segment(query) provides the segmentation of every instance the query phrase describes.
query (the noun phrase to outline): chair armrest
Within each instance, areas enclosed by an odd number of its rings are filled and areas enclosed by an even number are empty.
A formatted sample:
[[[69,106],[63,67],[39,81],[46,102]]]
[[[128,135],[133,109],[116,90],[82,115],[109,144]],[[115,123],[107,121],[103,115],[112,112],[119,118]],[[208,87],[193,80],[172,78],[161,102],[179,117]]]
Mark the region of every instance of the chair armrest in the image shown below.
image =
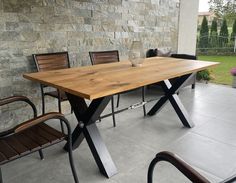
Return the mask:
[[[52,113],[48,113],[35,118],[24,122],[20,124],[13,128],[14,133],[18,133],[30,128],[34,126],[44,122],[51,119],[59,119],[65,123],[68,128],[69,123],[66,118],[65,118],[63,114],[56,112],[50,112]]]
[[[190,180],[195,183],[209,183],[211,182],[201,175],[188,164],[181,159],[176,155],[170,152],[164,151],[159,153],[158,153],[154,159],[152,161],[149,166],[147,180],[148,178],[148,183],[153,183],[153,171],[156,164],[161,161],[166,161],[172,164]]]
[[[19,101],[21,101],[25,102],[30,105],[34,113],[34,117],[38,116],[37,115],[37,111],[35,105],[29,100],[30,99],[24,96],[13,96],[11,97],[0,99],[0,106],[1,106],[11,103]]]

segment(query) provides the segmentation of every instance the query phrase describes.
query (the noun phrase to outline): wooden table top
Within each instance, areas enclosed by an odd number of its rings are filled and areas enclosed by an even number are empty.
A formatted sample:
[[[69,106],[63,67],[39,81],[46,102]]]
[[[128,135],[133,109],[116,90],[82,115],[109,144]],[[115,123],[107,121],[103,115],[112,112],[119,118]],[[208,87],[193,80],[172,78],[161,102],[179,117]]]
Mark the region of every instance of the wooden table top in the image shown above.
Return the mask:
[[[168,79],[206,69],[206,68],[220,64],[216,62],[197,61],[193,60],[178,59],[167,57],[152,57],[145,60],[141,67],[131,67],[131,63],[128,61],[123,61],[115,63],[104,64],[74,68],[65,69],[50,71],[25,74],[23,76],[28,79],[34,81],[50,86],[54,87],[69,93],[91,100],[102,97],[107,96],[126,91],[151,84]]]

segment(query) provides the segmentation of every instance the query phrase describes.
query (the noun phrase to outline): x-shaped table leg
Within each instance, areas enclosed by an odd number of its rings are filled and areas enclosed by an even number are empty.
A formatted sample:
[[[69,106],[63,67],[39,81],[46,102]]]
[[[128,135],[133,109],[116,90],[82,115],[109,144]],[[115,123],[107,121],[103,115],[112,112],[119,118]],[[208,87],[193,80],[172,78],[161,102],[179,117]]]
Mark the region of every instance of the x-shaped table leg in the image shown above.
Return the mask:
[[[109,96],[93,100],[88,107],[84,99],[66,92],[69,101],[72,107],[78,122],[78,124],[74,130],[72,134],[72,148],[75,149],[80,145],[84,138],[85,138],[87,142],[95,160],[100,171],[103,175],[109,178],[110,177],[117,173],[117,169],[102,139],[98,129],[95,122],[98,120],[100,115],[103,111],[109,102],[112,96]],[[67,150],[67,143],[63,149]]]
[[[187,80],[192,79],[190,78],[195,76],[193,74],[189,74],[179,77],[177,80],[172,86],[168,79],[163,81],[162,80],[161,85],[163,90],[165,94],[164,95],[152,108],[148,113],[149,116],[152,116],[156,114],[164,105],[167,101],[168,100],[169,100],[176,112],[184,126],[190,128],[194,126],[194,124],[191,120],[185,108],[176,93]]]

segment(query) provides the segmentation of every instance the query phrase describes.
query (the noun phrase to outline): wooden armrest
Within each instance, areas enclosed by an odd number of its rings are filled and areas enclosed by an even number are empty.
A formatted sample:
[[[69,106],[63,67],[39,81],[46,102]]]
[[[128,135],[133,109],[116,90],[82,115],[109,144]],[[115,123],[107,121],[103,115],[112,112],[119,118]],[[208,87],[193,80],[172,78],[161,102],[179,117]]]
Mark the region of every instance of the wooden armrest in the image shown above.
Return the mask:
[[[211,182],[201,175],[188,164],[181,159],[176,155],[170,152],[164,151],[159,153],[158,153],[151,163],[148,170],[148,183],[153,183],[153,171],[156,164],[161,161],[166,161],[172,164],[190,180],[195,183],[209,183]]]
[[[42,123],[48,120],[53,119],[59,119],[65,123],[66,123],[67,127],[69,125],[67,120],[64,116],[63,114],[56,112],[52,112],[50,113],[49,113],[42,115],[38,117],[24,122],[20,124],[13,128],[14,133],[18,133],[34,126],[40,123]]]
[[[37,111],[35,105],[29,100],[30,99],[24,96],[13,96],[11,97],[0,99],[0,106],[1,106],[11,103],[19,101],[21,101],[25,102],[30,105],[33,110],[34,114],[34,117],[38,116],[37,115]]]

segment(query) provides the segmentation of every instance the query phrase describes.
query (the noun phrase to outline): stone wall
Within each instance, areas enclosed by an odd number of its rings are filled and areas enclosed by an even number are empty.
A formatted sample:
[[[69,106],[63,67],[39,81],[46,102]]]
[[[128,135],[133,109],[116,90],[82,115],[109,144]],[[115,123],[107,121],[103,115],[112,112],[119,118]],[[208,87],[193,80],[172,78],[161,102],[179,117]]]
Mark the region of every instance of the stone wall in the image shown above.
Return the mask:
[[[133,39],[142,39],[145,49],[159,47],[171,47],[175,52],[177,48],[178,25],[179,7],[179,0],[80,0],[0,0],[0,94],[0,98],[15,94],[22,94],[30,97],[37,106],[39,113],[41,112],[40,92],[38,84],[28,81],[22,77],[23,73],[36,71],[31,55],[34,53],[38,53],[62,51],[68,51],[72,67],[84,66],[90,64],[88,51],[118,49],[122,59],[126,58],[129,47]],[[15,114],[10,114],[6,115],[7,108],[1,108],[0,113],[1,117],[6,121],[16,119]],[[18,109],[17,113],[27,117],[28,114],[24,106],[24,105],[10,107]],[[48,100],[51,106],[47,108],[53,109],[57,109],[55,100]]]

